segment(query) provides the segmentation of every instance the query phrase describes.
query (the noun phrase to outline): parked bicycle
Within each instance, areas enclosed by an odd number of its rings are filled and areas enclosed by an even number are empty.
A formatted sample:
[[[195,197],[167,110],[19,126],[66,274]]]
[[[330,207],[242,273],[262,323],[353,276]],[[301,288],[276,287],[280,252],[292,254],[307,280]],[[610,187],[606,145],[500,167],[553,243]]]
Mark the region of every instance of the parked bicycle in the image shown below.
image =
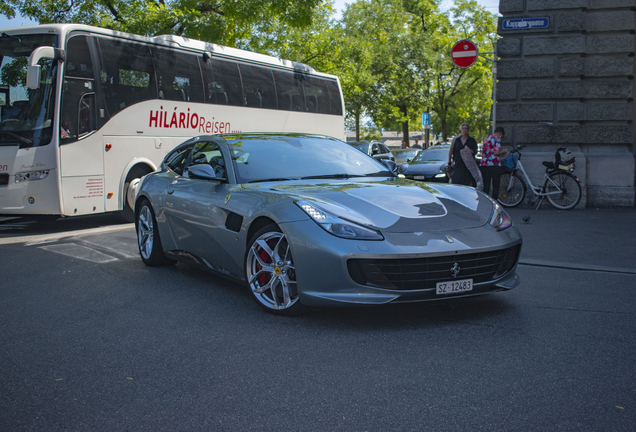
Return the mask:
[[[553,207],[563,210],[573,209],[580,201],[582,193],[579,179],[573,174],[575,167],[575,159],[567,149],[559,148],[555,153],[555,160],[541,162],[546,168],[542,186],[535,186],[528,176],[521,162],[521,151],[525,146],[514,147],[504,162],[505,171],[500,177],[500,196],[498,200],[503,207],[513,207],[519,205],[525,198],[528,185],[538,201],[537,209],[546,197]]]

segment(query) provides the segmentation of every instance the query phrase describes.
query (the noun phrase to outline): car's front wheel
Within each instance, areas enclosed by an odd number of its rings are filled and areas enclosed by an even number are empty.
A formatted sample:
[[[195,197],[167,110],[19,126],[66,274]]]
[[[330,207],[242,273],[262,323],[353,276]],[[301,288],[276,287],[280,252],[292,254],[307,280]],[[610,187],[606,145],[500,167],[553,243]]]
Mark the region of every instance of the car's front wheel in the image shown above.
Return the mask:
[[[175,261],[169,258],[164,254],[153,210],[148,199],[143,199],[138,205],[135,217],[139,251],[142,259],[145,264],[151,266],[156,266],[173,264]]]
[[[296,278],[296,272],[290,247],[287,239],[278,226],[271,224],[261,229],[253,235],[250,241],[245,260],[246,279],[249,285],[250,291],[257,303],[271,313],[282,315],[294,315],[304,312],[306,308],[301,303],[299,299]]]

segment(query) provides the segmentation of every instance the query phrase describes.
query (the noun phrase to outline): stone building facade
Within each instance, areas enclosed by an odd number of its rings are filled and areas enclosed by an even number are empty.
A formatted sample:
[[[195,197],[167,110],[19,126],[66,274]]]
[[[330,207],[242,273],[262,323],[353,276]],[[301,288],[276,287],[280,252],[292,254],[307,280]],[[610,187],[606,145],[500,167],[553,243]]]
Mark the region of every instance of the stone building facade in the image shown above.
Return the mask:
[[[500,0],[500,15],[498,32],[501,37],[498,44],[496,124],[505,128],[504,143],[527,146],[523,151],[524,166],[536,186],[543,175],[542,160],[551,160],[557,147],[566,147],[576,155],[576,174],[582,182],[583,198],[580,207],[635,206],[636,111],[634,107],[636,64],[635,60],[636,0]],[[548,18],[542,22],[547,28],[532,28],[526,22],[514,28],[516,18]]]

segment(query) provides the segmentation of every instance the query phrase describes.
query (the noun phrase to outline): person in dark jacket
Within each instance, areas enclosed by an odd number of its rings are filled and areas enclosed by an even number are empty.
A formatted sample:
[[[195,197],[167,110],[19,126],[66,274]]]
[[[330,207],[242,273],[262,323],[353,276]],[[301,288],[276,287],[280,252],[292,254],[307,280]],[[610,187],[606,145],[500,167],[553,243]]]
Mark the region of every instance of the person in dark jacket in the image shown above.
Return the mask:
[[[473,137],[469,136],[469,131],[470,127],[467,123],[463,123],[460,128],[461,134],[454,138],[451,144],[448,158],[449,160],[448,165],[453,167],[453,171],[451,177],[452,184],[459,184],[471,186],[475,184],[473,177],[462,159],[460,152],[464,147],[470,148],[474,156],[477,152],[478,149],[476,140]]]

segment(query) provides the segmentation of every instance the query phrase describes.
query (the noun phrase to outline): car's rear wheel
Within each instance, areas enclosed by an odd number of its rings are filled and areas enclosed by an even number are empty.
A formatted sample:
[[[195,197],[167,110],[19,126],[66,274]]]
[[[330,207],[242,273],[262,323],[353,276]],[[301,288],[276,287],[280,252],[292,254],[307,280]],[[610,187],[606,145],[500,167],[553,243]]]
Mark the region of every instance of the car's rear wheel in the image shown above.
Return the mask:
[[[173,264],[175,261],[167,257],[163,251],[161,241],[157,227],[156,219],[152,208],[148,200],[144,199],[139,204],[136,214],[136,227],[139,251],[142,259],[145,264],[151,266],[157,266]]]
[[[245,267],[246,279],[249,285],[250,291],[257,303],[271,313],[282,315],[294,315],[303,313],[306,309],[299,300],[296,277],[296,272],[290,247],[286,237],[276,225],[271,224],[255,232],[250,241],[245,260]]]

